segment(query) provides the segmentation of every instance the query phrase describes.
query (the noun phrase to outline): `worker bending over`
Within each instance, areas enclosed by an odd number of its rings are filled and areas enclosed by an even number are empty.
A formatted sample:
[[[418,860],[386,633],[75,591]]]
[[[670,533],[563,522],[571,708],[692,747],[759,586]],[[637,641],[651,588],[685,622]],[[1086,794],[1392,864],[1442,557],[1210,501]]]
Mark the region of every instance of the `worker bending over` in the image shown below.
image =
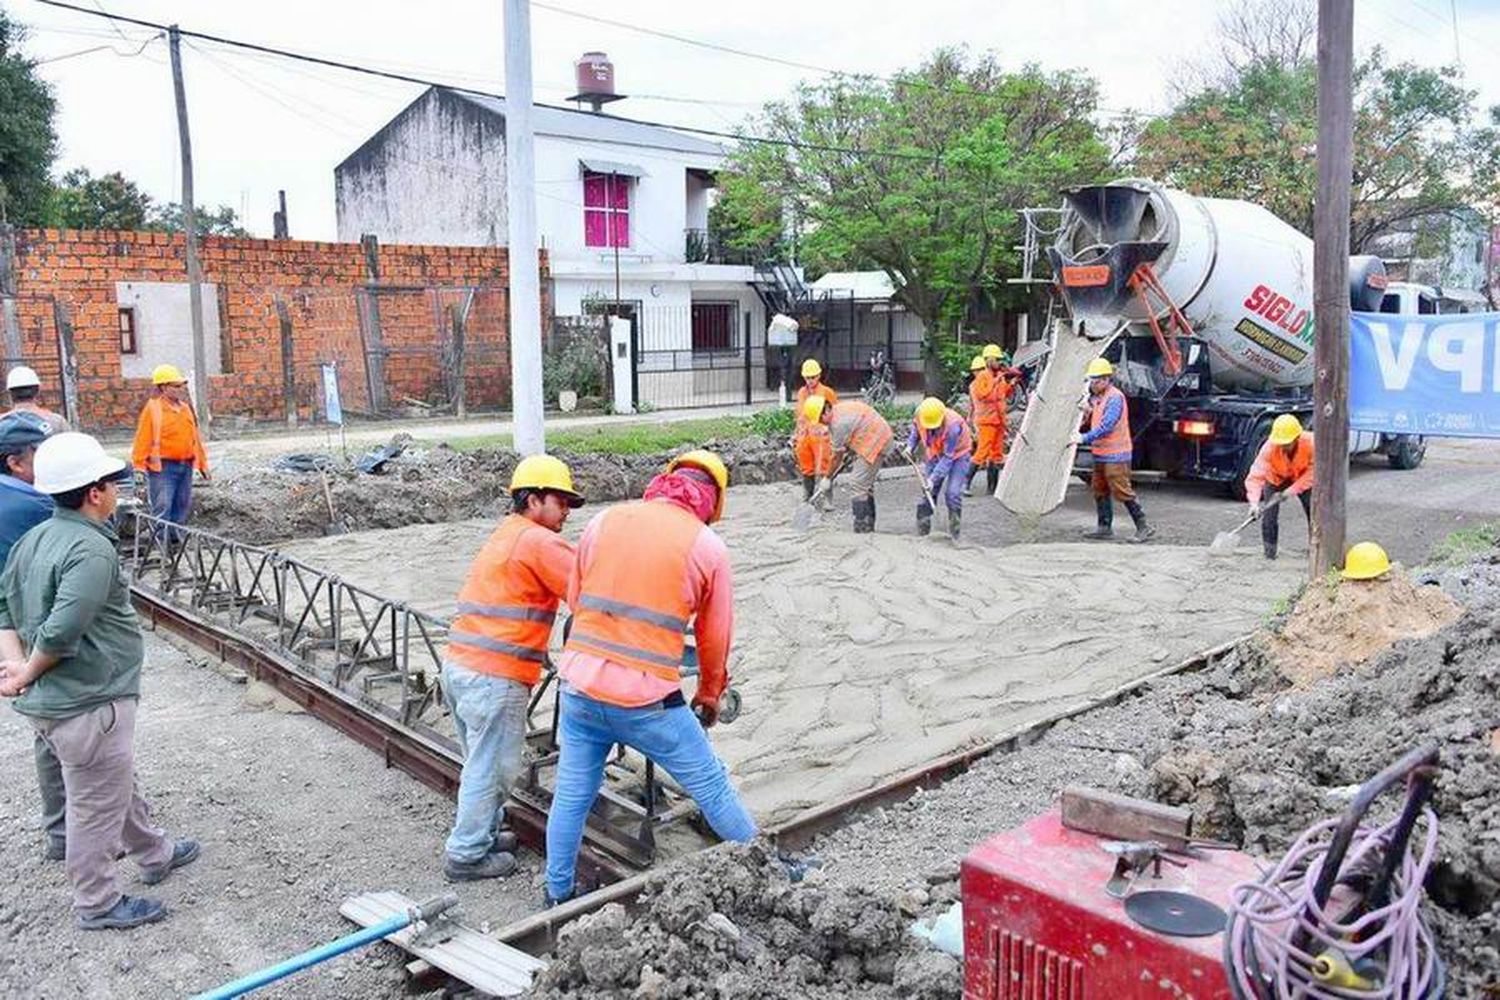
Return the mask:
[[[971,477],[981,469],[986,470],[986,487],[989,494],[995,493],[1004,456],[1008,410],[1008,401],[1012,391],[1013,383],[1002,348],[995,344],[988,344],[982,350],[984,368],[976,374],[970,386],[971,412],[977,435],[977,444],[974,450]]]
[[[839,401],[836,392],[821,381],[822,367],[816,359],[809,358],[802,363],[801,372],[804,382],[796,394],[795,418],[796,422],[792,443],[802,477],[804,500],[812,500],[818,480],[832,475],[832,451],[827,428],[816,420],[809,420],[804,412],[807,399],[813,396],[822,396],[830,405]],[[825,505],[829,498],[825,492],[822,497]]]
[[[1282,414],[1274,420],[1269,437],[1260,449],[1245,481],[1245,491],[1251,515],[1260,519],[1264,557],[1270,560],[1277,559],[1280,502],[1276,502],[1276,494],[1283,493],[1299,498],[1311,530],[1310,495],[1314,474],[1314,439],[1311,433],[1305,432],[1297,417],[1291,414]]]
[[[549,455],[532,455],[518,462],[510,482],[511,510],[479,551],[460,590],[442,666],[443,691],[463,757],[455,821],[445,846],[444,875],[453,882],[509,876],[516,868],[514,834],[502,829],[505,799],[521,769],[531,691],[540,678],[560,602],[565,598],[574,558],[573,547],[559,534],[572,509],[583,505],[566,464]]]
[[[720,698],[728,683],[727,664],[733,622],[731,570],[726,545],[710,527],[722,514],[729,474],[717,454],[699,449],[677,457],[648,485],[641,500],[620,505],[593,517],[580,539],[567,597],[574,618],[559,666],[561,689],[557,728],[561,746],[553,800],[547,823],[546,893],[550,904],[574,895],[576,862],[587,816],[600,787],[608,754],[618,742],[634,748],[662,767],[693,797],[710,826],[723,839],[746,842],[758,831],[704,732],[718,720]],[[680,670],[688,625],[694,629],[699,666],[697,686],[690,711],[680,688]]]
[[[832,404],[821,396],[808,398],[804,410],[807,420],[827,426],[831,440],[833,468],[840,469],[847,462],[852,464],[851,480],[853,527],[854,533],[869,533],[874,531],[876,511],[873,489],[879,469],[893,442],[894,433],[888,422],[872,407],[860,401],[846,401]]]
[[[142,409],[132,451],[132,466],[145,473],[149,503],[154,517],[179,525],[187,523],[192,501],[192,477],[195,467],[206,484],[210,479],[207,458],[187,390],[186,379],[174,365],[157,365],[152,374],[153,394]]]
[[[924,536],[930,534],[934,510],[928,498],[943,497],[947,508],[949,535],[955,539],[959,538],[964,488],[969,481],[973,441],[969,428],[961,416],[936,397],[927,397],[919,406],[904,450],[908,458],[920,442],[926,462],[922,472],[927,490],[917,504],[917,532]]]
[[[1097,527],[1084,535],[1090,539],[1108,539],[1113,537],[1113,500],[1120,500],[1130,514],[1136,527],[1135,542],[1145,542],[1155,534],[1155,529],[1148,524],[1131,482],[1133,447],[1126,400],[1122,392],[1112,384],[1113,365],[1103,357],[1092,360],[1087,366],[1088,388],[1088,410],[1083,420],[1082,429],[1071,436],[1071,443],[1090,447],[1093,458],[1091,485],[1096,505]]]

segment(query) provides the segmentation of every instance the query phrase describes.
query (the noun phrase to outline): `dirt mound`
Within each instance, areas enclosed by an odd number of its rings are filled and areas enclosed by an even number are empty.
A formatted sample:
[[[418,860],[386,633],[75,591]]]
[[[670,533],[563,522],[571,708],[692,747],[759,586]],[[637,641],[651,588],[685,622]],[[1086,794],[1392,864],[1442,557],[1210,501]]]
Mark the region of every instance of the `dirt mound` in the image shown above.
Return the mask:
[[[863,890],[826,886],[816,868],[794,883],[786,866],[760,845],[722,847],[671,869],[641,897],[633,911],[614,903],[563,928],[551,966],[539,978],[530,996],[545,998],[630,998],[634,1000],[677,1000],[681,998],[821,1000],[858,997],[873,1000],[939,1000],[958,997],[962,988],[959,960],[931,949],[907,932],[908,920],[893,903]]]
[[[1427,637],[1460,616],[1461,607],[1436,586],[1418,586],[1398,564],[1380,579],[1361,581],[1316,582],[1309,586],[1293,608],[1283,627],[1269,641],[1270,649],[1287,679],[1300,686],[1367,659],[1401,640]]]
[[[380,474],[360,473],[351,462],[329,457],[326,471],[333,508],[333,522],[348,530],[395,527],[498,515],[505,503],[504,488],[519,457],[507,450],[489,449],[463,452],[443,446],[410,448],[386,463]],[[193,525],[252,544],[271,544],[285,539],[322,535],[331,517],[318,472],[286,471],[267,464],[228,472],[195,495]],[[555,453],[572,467],[576,487],[593,500],[616,500],[637,496],[676,451],[634,455]],[[704,442],[723,456],[735,484],[755,484],[787,479],[797,475],[794,459],[782,436]]]

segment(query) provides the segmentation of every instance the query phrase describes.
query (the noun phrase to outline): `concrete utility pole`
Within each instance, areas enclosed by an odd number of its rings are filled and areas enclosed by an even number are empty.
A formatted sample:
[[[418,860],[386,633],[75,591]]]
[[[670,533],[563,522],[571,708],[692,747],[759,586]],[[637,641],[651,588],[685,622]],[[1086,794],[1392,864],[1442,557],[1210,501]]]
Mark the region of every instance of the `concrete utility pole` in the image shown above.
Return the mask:
[[[182,186],[182,213],[186,247],[186,264],[189,287],[193,349],[193,386],[198,422],[207,430],[212,423],[208,392],[208,377],[202,313],[202,277],[197,248],[196,205],[194,198],[192,155],[180,51],[180,34],[177,25],[169,27],[169,45],[181,158]]]
[[[1316,445],[1313,494],[1313,524],[1309,574],[1315,579],[1342,565],[1346,544],[1346,493],[1348,474],[1348,397],[1350,314],[1348,270],[1352,164],[1352,46],[1353,0],[1319,0],[1318,33],[1318,100],[1317,189],[1314,224],[1314,283],[1315,337],[1314,430]]]
[[[509,324],[511,360],[513,439],[515,450],[523,456],[545,452],[543,411],[540,277],[536,227],[535,177],[532,115],[533,109],[529,0],[505,0],[506,155],[510,307]]]

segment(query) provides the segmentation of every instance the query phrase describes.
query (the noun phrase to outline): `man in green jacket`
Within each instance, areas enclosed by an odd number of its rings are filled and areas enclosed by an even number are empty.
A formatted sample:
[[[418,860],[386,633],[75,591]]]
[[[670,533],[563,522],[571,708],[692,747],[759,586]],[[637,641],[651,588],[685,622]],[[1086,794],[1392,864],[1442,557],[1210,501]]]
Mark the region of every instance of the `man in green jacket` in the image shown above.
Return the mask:
[[[107,455],[92,436],[70,432],[52,435],[37,450],[34,461],[36,489],[53,497],[57,507],[51,517],[17,541],[0,581],[0,696],[10,697],[61,761],[66,798],[66,865],[73,888],[73,906],[83,929],[127,928],[163,919],[167,908],[157,899],[121,895],[114,872],[114,861],[122,848],[141,868],[141,880],[150,886],[199,856],[199,844],[189,839],[174,841],[151,823],[148,805],[135,789],[133,742],[144,644],[116,552],[117,536],[108,523],[118,501],[118,484],[127,463]]]

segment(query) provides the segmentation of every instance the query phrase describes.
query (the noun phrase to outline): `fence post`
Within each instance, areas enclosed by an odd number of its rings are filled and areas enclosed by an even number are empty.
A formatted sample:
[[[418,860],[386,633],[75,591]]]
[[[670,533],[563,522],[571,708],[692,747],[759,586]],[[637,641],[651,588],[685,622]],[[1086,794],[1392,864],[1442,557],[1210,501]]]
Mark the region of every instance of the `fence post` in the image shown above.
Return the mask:
[[[298,416],[295,384],[293,324],[286,304],[279,296],[273,301],[280,329],[282,365],[283,394],[286,420],[289,427],[295,427],[298,422]]]
[[[374,234],[363,234],[361,238],[366,277],[366,283],[361,297],[360,330],[363,343],[370,408],[374,413],[383,413],[387,408],[385,356],[377,292],[379,279],[378,242]]]
[[[79,407],[78,384],[78,364],[75,346],[73,325],[66,304],[54,295],[53,302],[54,320],[58,338],[61,377],[63,385],[65,416],[74,427],[82,428],[83,424]]]
[[[752,377],[751,354],[751,314],[749,310],[744,310],[742,314],[743,347],[744,355],[744,402],[748,407],[752,402]]]
[[[456,415],[460,420],[467,417],[466,400],[466,323],[475,295],[476,289],[470,288],[461,304],[454,304],[450,306],[452,322],[453,373],[454,381],[453,395]]]

